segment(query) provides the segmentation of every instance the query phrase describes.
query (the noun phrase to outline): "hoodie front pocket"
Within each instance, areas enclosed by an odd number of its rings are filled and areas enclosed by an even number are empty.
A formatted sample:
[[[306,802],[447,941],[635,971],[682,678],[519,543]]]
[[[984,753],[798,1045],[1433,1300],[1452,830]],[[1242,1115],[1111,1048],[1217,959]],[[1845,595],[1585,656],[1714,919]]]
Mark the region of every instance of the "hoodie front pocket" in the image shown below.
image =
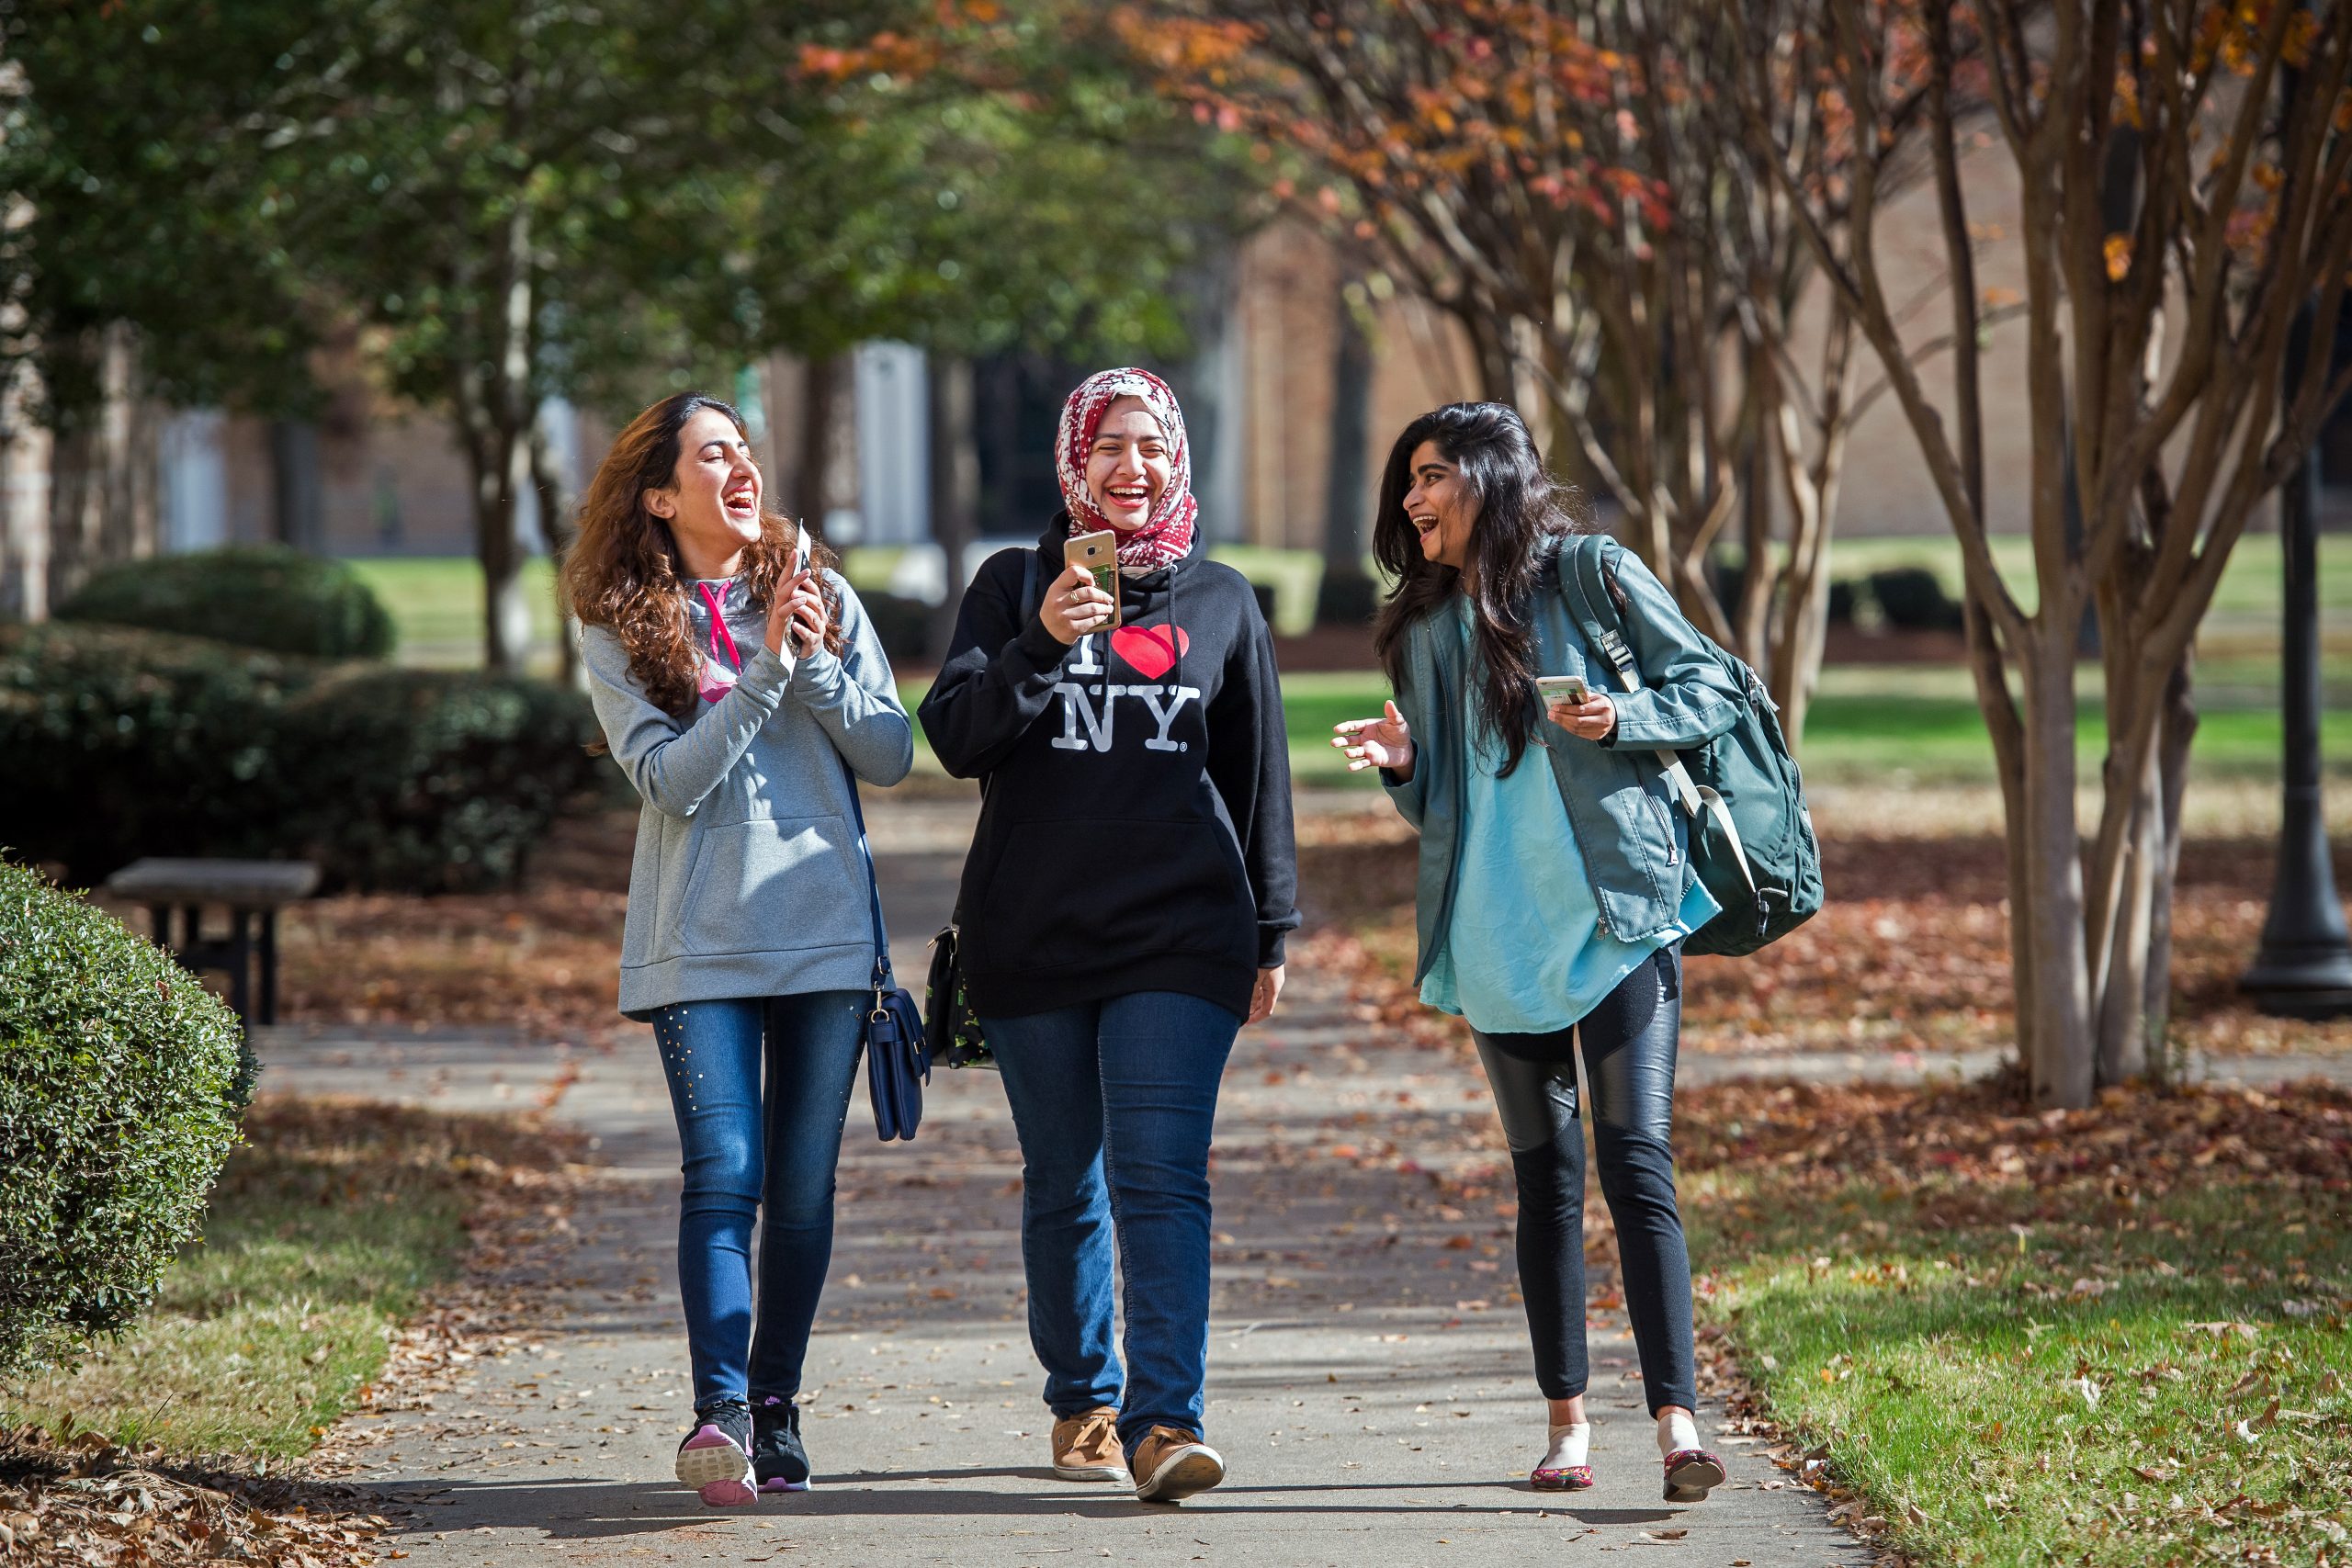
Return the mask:
[[[831,947],[871,939],[870,904],[862,867],[845,818],[830,817],[761,819],[710,826],[700,830],[678,913],[676,956],[692,957]]]

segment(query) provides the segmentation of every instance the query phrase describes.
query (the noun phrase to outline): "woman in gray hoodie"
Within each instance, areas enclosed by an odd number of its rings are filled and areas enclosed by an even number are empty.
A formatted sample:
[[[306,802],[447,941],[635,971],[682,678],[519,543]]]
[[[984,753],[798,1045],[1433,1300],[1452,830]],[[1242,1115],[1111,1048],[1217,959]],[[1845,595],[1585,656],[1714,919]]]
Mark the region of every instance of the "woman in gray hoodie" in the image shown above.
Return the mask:
[[[711,1506],[748,1505],[761,1489],[799,1490],[810,1475],[794,1400],[831,1246],[834,1173],[876,960],[867,878],[854,817],[854,779],[892,785],[910,769],[911,730],[878,640],[853,590],[796,525],[767,508],[741,418],[725,402],[684,393],[650,407],[619,434],[589,489],[563,577],[605,743],[643,798],[620,963],[621,1010],[654,1026],[684,1149],[679,1269],[694,1379],[695,1421],[677,1455],[677,1476]],[[764,1205],[755,1292],[749,1248]]]

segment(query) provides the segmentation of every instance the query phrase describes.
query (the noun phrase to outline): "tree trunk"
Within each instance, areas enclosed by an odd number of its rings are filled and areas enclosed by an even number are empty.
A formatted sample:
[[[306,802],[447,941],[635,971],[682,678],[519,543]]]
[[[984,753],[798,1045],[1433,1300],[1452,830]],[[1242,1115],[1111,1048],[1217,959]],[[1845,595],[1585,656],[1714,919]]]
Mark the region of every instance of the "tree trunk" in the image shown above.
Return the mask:
[[[1758,671],[1772,669],[1777,662],[1771,609],[1779,573],[1772,565],[1774,490],[1764,481],[1775,465],[1801,461],[1801,455],[1779,450],[1775,437],[1772,390],[1766,350],[1751,344],[1745,349],[1747,394],[1740,457],[1743,549],[1745,561],[1738,599],[1733,615],[1741,657]]]
[[[1323,537],[1323,574],[1317,612],[1317,623],[1346,614],[1348,608],[1370,603],[1361,586],[1365,577],[1363,525],[1369,461],[1368,425],[1373,360],[1371,345],[1345,288],[1335,294],[1336,344]]]
[[[529,648],[531,618],[519,581],[520,550],[516,536],[515,502],[534,482],[531,448],[537,309],[531,254],[531,209],[519,196],[509,217],[500,263],[499,288],[469,337],[478,350],[458,355],[454,412],[461,446],[468,456],[472,479],[478,558],[483,572],[484,665],[493,674],[518,673]]]
[[[59,419],[52,428],[45,599],[52,608],[64,603],[81,585],[95,564],[93,532],[89,523],[99,442],[88,418],[77,415]]]
[[[516,536],[515,500],[531,482],[529,443],[521,431],[502,424],[464,440],[471,463],[478,559],[483,577],[484,668],[494,674],[518,673],[528,649],[531,618],[520,585],[521,552]]]
[[[929,360],[929,426],[932,447],[930,507],[933,535],[943,554],[944,594],[932,619],[928,649],[934,661],[944,660],[954,633],[965,584],[964,562],[970,545],[977,538],[979,479],[973,368],[969,359],[934,355]]]
[[[20,469],[39,477],[36,482],[45,485],[48,468],[41,444],[48,434],[24,419],[22,402],[23,369],[11,367],[0,370],[0,620],[40,621],[46,617],[46,568],[48,502],[45,490],[20,494],[18,479]]]
[[[2076,800],[2076,717],[2073,679],[2073,622],[2061,625],[2046,607],[2035,628],[2042,639],[2022,650],[2020,673],[2023,687],[2022,818],[2011,818],[2011,837],[2023,849],[2027,897],[2023,922],[2031,949],[2031,1012],[2019,1008],[2031,1044],[2027,1059],[2035,1103],[2048,1108],[2088,1105],[2094,1086],[2089,984],[2084,941],[2084,882]]]
[[[272,420],[268,427],[273,534],[279,544],[309,553],[319,553],[323,544],[322,486],[316,425],[310,421]]]
[[[2163,727],[2157,753],[2161,820],[2154,845],[2153,908],[2143,1009],[2146,1064],[2150,1074],[2157,1082],[2169,1083],[2176,1077],[2173,1055],[2167,1045],[2171,987],[2170,966],[2173,909],[2182,835],[2182,811],[2191,742],[2199,722],[2191,685],[2191,657],[2185,655],[2167,686]]]
[[[68,349],[51,349],[53,361],[74,361],[61,370],[61,380],[83,393],[53,414],[49,495],[48,557],[43,602],[52,607],[69,598],[100,566],[153,554],[158,539],[157,511],[160,490],[160,430],[155,409],[142,394],[137,337],[132,328],[119,326],[79,334]]]
[[[2105,931],[2106,963],[2095,969],[2096,1083],[2100,1086],[2128,1082],[2144,1075],[2147,1063],[2143,1005],[2151,980],[2151,943],[2159,889],[2155,874],[2163,854],[2163,811],[2159,758],[2153,744],[2126,777],[2110,777],[2106,784],[2111,809],[2120,800],[2130,816],[2119,849],[2120,866],[2095,865],[2094,877],[2119,890],[2118,903],[2102,922],[2093,918],[2091,931]]]
[[[554,571],[553,593],[558,630],[557,646],[559,678],[564,685],[582,685],[574,622],[563,590],[562,568],[576,532],[570,472],[555,447],[543,411],[531,428],[527,457],[542,535]]]
[[[836,485],[834,435],[849,360],[846,355],[810,356],[805,363],[805,389],[800,410],[799,466],[794,503],[802,520],[820,532],[833,502]]]

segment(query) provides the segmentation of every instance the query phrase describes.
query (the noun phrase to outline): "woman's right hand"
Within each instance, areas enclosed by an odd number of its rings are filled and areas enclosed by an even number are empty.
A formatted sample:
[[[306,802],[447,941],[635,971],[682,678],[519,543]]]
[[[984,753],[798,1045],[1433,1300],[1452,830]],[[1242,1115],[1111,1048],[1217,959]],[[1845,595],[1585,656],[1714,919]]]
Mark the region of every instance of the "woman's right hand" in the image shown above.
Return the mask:
[[[787,637],[791,635],[798,602],[804,597],[803,589],[813,584],[813,569],[803,569],[779,580],[775,588],[769,609],[763,642],[769,650],[781,656],[787,652]],[[792,650],[796,655],[802,650],[797,646]]]
[[[1347,720],[1336,725],[1332,745],[1344,752],[1349,772],[1361,772],[1367,768],[1383,768],[1403,779],[1409,779],[1415,766],[1416,750],[1408,724],[1393,700],[1388,700],[1382,718]]]
[[[1073,562],[1050,586],[1039,608],[1039,615],[1049,634],[1067,647],[1074,644],[1082,637],[1102,628],[1112,617],[1116,607],[1110,595],[1097,585],[1091,571]]]

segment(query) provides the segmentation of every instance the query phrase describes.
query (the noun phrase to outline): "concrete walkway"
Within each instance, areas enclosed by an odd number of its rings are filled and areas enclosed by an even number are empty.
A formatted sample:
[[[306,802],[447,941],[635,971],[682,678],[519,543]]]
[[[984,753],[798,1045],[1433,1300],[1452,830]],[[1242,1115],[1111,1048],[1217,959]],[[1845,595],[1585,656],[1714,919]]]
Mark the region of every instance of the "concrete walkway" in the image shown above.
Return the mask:
[[[1599,1486],[1570,1500],[1525,1487],[1543,1428],[1513,1280],[1507,1175],[1488,1196],[1451,1207],[1426,1172],[1501,1165],[1486,1087],[1471,1065],[1390,1041],[1358,1019],[1329,976],[1296,972],[1276,1023],[1244,1034],[1227,1075],[1216,1142],[1216,1247],[1207,1422],[1231,1470],[1229,1484],[1173,1509],[1138,1505],[1124,1488],[1057,1482],[1047,1468],[1040,1373],[1027,1346],[1018,1236],[1019,1156],[995,1076],[939,1071],[915,1145],[877,1144],[861,1087],[844,1145],[835,1261],[807,1372],[805,1427],[820,1485],[741,1513],[707,1510],[670,1479],[671,1456],[687,1412],[686,1358],[674,1277],[676,1141],[658,1066],[633,1029],[605,1048],[549,1047],[497,1032],[266,1031],[266,1091],[357,1094],[470,1111],[545,1107],[594,1133],[613,1172],[573,1216],[575,1240],[512,1284],[539,1306],[518,1350],[477,1364],[428,1408],[356,1422],[407,1560],[424,1568],[575,1562],[1047,1564],[1066,1561],[1250,1565],[1487,1563],[1624,1550],[1696,1564],[1865,1564],[1872,1556],[1741,1438],[1716,1437],[1733,1482],[1697,1508],[1660,1504],[1654,1447],[1623,1312],[1596,1307],[1590,1324]],[[894,801],[873,813],[898,953],[912,979],[948,902],[970,823],[968,806]],[[1983,1070],[1972,1058],[1826,1055],[1763,1060],[1691,1054],[1683,1065],[1690,1081],[1743,1072],[1845,1077]],[[2262,1081],[2298,1075],[2308,1063],[2216,1058],[2206,1071]]]
[[[1507,1186],[1471,1210],[1447,1206],[1426,1170],[1500,1160],[1483,1081],[1429,1051],[1384,1046],[1322,976],[1296,974],[1278,1023],[1245,1033],[1227,1075],[1216,1146],[1216,1247],[1207,1424],[1231,1472],[1228,1484],[1173,1509],[1137,1504],[1125,1488],[1057,1482],[1047,1468],[1040,1374],[1027,1344],[1019,1249],[1018,1151],[994,1075],[940,1071],[915,1145],[879,1145],[860,1088],[845,1143],[834,1266],[807,1371],[805,1428],[820,1484],[739,1513],[707,1510],[670,1479],[671,1457],[687,1413],[687,1365],[673,1271],[677,1144],[650,1048],[555,1049],[492,1032],[271,1031],[262,1043],[268,1092],[364,1094],[458,1110],[552,1109],[594,1134],[615,1174],[572,1216],[577,1240],[514,1284],[543,1303],[520,1348],[478,1364],[429,1408],[361,1420],[368,1469],[398,1524],[392,1545],[420,1568],[582,1562],[1048,1564],[1068,1560],[1152,1564],[1373,1565],[1525,1562],[1569,1551],[1657,1551],[1696,1564],[1864,1564],[1871,1556],[1741,1438],[1719,1440],[1734,1480],[1701,1507],[1661,1504],[1655,1449],[1623,1312],[1597,1309],[1590,1325],[1599,1485],[1571,1499],[1527,1489],[1544,1421],[1513,1280]],[[956,812],[876,812],[896,945],[911,970],[947,904],[963,842]]]

